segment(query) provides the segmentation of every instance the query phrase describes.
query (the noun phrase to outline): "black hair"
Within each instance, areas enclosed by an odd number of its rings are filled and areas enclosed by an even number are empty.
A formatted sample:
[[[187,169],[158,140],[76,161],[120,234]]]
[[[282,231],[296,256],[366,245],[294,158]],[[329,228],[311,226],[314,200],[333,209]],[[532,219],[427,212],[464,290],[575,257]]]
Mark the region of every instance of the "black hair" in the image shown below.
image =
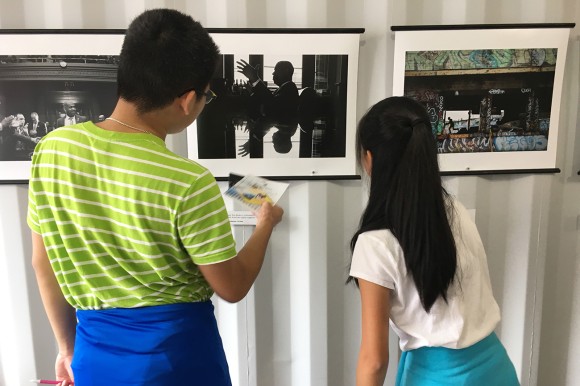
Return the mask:
[[[452,203],[442,185],[437,158],[436,143],[427,112],[420,103],[405,97],[392,97],[383,100],[374,105],[359,122],[356,138],[357,156],[360,163],[363,152],[370,151],[372,158],[372,168],[370,179],[370,191],[368,203],[362,215],[359,228],[351,240],[351,253],[360,234],[371,230],[388,229],[397,239],[403,251],[407,271],[414,281],[423,307],[428,313],[439,296],[447,302],[447,290],[454,280],[457,267],[456,247],[450,224],[453,220]],[[354,280],[358,283],[357,279],[350,276],[347,282]]]
[[[198,98],[203,97],[205,89],[215,72],[219,55],[219,50],[214,41],[200,23],[179,11],[168,9],[154,9],[143,12],[132,21],[127,30],[120,55],[117,79],[118,87],[117,93],[119,97],[135,104],[140,114],[167,106],[177,97],[188,91],[195,90]]]
[[[290,81],[292,77],[294,72],[294,68],[291,62],[287,61],[280,61],[275,65],[275,69],[277,69],[280,75],[284,77],[286,79],[290,79]]]

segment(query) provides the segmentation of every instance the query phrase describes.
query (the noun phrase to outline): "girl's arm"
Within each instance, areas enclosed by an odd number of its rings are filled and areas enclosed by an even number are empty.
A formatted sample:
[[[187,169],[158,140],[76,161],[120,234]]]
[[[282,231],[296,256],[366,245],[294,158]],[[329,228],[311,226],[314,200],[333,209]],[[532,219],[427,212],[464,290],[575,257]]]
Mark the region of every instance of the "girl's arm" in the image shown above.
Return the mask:
[[[356,382],[356,386],[382,386],[384,382],[387,370],[389,357],[389,343],[388,345],[389,334],[390,289],[381,286],[359,278],[359,283],[362,307],[362,337],[357,367]]]

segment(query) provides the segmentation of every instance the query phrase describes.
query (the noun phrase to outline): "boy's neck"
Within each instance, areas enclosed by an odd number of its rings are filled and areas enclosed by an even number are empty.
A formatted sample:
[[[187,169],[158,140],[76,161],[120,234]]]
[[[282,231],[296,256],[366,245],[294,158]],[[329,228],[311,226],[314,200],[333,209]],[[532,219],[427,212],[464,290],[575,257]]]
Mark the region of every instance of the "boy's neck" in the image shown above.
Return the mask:
[[[141,133],[146,132],[156,136],[165,141],[167,134],[167,128],[163,125],[168,123],[163,121],[162,117],[162,110],[157,110],[145,113],[139,113],[133,104],[120,98],[114,110],[110,116],[111,119],[107,119],[97,124],[100,128],[111,131],[124,132]]]

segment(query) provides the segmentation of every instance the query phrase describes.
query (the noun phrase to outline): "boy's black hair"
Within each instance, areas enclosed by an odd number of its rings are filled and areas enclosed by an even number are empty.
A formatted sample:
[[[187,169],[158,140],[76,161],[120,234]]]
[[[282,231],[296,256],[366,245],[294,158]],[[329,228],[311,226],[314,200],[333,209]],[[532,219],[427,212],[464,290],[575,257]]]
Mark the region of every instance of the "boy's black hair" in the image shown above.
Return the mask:
[[[207,86],[215,71],[220,51],[213,40],[201,24],[190,17],[178,11],[169,9],[154,9],[143,12],[132,21],[126,32],[120,56],[118,71],[118,96],[136,105],[138,112],[143,113],[167,106],[177,97],[191,90],[195,90],[198,98],[202,97]]]

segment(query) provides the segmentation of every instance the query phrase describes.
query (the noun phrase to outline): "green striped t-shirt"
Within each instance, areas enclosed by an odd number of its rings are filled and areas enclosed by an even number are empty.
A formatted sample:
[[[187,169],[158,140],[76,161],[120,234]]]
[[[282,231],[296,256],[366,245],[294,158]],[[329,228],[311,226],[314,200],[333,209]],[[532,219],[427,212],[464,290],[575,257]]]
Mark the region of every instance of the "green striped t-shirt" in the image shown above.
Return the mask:
[[[162,140],[151,134],[113,132],[101,129],[90,122],[57,129],[44,137],[36,147],[32,162],[29,195],[28,223],[31,229],[42,236],[48,256],[64,295],[72,306],[79,309],[127,308],[209,300],[213,292],[199,270],[198,265],[221,262],[236,256],[236,251],[230,225],[219,187],[209,171],[195,162],[176,155],[168,150]]]

